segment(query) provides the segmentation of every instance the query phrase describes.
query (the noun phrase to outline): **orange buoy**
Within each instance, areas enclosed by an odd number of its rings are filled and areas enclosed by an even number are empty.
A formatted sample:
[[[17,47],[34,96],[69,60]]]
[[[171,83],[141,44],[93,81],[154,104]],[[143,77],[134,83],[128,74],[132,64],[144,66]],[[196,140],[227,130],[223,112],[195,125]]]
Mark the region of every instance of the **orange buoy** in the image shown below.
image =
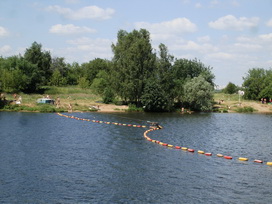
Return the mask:
[[[186,151],[190,152],[194,152],[196,150],[192,149],[189,149]]]
[[[163,143],[162,146],[168,146],[168,144],[167,143]]]
[[[179,146],[175,146],[175,149],[181,149],[181,147]]]
[[[225,159],[232,159],[232,157],[230,156],[224,156]]]
[[[255,159],[254,162],[257,163],[264,163],[262,162],[264,161],[260,160]]]
[[[206,156],[212,156],[212,153],[205,153]]]

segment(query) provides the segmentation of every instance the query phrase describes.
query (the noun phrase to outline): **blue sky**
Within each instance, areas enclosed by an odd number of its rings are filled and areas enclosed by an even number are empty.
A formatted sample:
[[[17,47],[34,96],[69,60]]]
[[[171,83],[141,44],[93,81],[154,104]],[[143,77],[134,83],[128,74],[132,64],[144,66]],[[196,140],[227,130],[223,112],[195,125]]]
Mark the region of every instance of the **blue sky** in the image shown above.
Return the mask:
[[[139,0],[135,1],[123,0],[48,0],[44,1],[32,0],[0,0],[0,56],[7,57],[24,53],[26,48],[29,48],[34,41],[41,43],[44,50],[50,51],[53,57],[64,57],[67,63],[77,62],[81,63],[90,61],[96,58],[111,59],[113,55],[111,48],[111,44],[116,42],[117,32],[121,29],[129,32],[135,29],[146,28],[150,33],[154,51],[158,50],[158,44],[163,43],[168,47],[169,53],[177,58],[198,59],[206,65],[212,67],[216,78],[215,83],[221,87],[230,82],[241,85],[249,69],[257,67],[268,69],[272,67],[272,0],[266,0],[163,0]]]

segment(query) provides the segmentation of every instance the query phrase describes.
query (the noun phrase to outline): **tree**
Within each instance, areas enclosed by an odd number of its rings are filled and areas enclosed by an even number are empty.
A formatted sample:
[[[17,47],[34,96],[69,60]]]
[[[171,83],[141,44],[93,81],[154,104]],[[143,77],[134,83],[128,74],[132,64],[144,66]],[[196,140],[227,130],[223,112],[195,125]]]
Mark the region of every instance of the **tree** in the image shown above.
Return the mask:
[[[168,49],[167,48],[164,44],[160,44],[159,47],[159,57],[157,58],[157,62],[156,66],[155,75],[158,85],[159,83],[162,90],[160,90],[164,93],[167,100],[168,107],[163,109],[168,110],[171,108],[168,106],[173,106],[175,97],[174,87],[175,85],[174,80],[173,65],[174,57],[168,53]]]
[[[78,79],[78,84],[80,88],[85,89],[89,88],[90,84],[89,80],[85,77],[82,77]]]
[[[211,72],[212,68],[208,66],[209,67],[207,67],[197,59],[192,60],[184,59],[178,59],[174,61],[173,70],[173,79],[175,84],[173,89],[175,94],[176,100],[179,102],[177,103],[181,103],[185,100],[183,100],[184,96],[184,85],[188,82],[195,77],[197,77],[202,76],[206,82],[207,82],[211,85],[214,86],[214,82],[213,81],[215,77]]]
[[[223,93],[229,94],[233,94],[237,92],[237,86],[231,82],[228,83],[228,84],[223,91],[225,92]]]
[[[108,70],[110,62],[107,60],[102,59],[98,58],[97,58],[93,60],[88,62],[89,63],[83,63],[81,66],[82,69],[84,73],[84,76],[92,83],[93,81],[96,77],[99,72],[100,71],[104,70]]]
[[[260,94],[261,92],[265,87],[265,79],[267,75],[267,73],[265,69],[261,68],[253,68],[248,71],[247,76],[243,78],[244,80],[243,86],[245,87],[245,96],[244,96],[246,99],[257,100],[260,98]]]
[[[67,84],[67,82],[66,78],[64,78],[61,74],[61,73],[57,68],[53,73],[50,80],[50,85],[55,86],[63,86]]]
[[[147,79],[151,77],[153,73],[155,66],[155,55],[152,51],[152,47],[150,41],[150,35],[148,31],[144,29],[139,30],[141,31],[134,30],[130,33],[123,30],[120,30],[117,35],[117,43],[112,45],[112,50],[114,54],[113,61],[112,77],[114,89],[117,95],[126,101],[128,100],[134,102],[139,106],[141,102],[140,101]]]
[[[32,64],[36,66],[36,68],[35,72],[39,81],[38,80],[35,85],[34,83],[32,89],[33,90],[37,89],[34,87],[38,87],[41,85],[47,85],[52,74],[51,65],[51,57],[50,52],[46,51],[42,51],[42,45],[37,43],[38,42],[33,42],[30,48],[26,49],[26,51],[24,55],[24,59]]]
[[[205,80],[203,76],[199,76],[194,78],[187,82],[184,86],[184,101],[188,103],[192,110],[199,111],[211,111],[212,109],[213,95],[213,87],[210,83]]]
[[[156,112],[171,111],[169,110],[173,107],[171,105],[170,107],[169,101],[167,95],[164,91],[161,85],[154,80],[149,80],[149,81],[145,87],[144,92],[141,99],[144,110],[150,112]]]

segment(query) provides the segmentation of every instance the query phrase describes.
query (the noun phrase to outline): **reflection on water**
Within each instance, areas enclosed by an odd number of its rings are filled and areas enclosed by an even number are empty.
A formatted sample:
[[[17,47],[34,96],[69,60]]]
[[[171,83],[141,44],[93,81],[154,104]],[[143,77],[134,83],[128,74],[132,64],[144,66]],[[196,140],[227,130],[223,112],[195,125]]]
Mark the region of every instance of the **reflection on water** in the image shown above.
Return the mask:
[[[0,202],[5,203],[185,203],[271,203],[272,173],[272,168],[264,164],[257,164],[251,161],[255,159],[261,159],[265,161],[272,161],[272,152],[270,146],[272,142],[271,131],[271,115],[247,114],[194,114],[190,115],[170,114],[122,113],[107,114],[91,113],[74,113],[77,117],[116,122],[146,125],[146,121],[157,121],[165,128],[161,130],[148,133],[151,138],[175,145],[184,146],[209,152],[233,156],[234,160],[227,160],[213,156],[209,157],[195,153],[191,153],[165,147],[149,142],[143,138],[144,129],[94,123],[63,118],[55,114],[25,113],[10,113],[0,112]],[[243,162],[236,159],[241,156],[250,158],[248,162]]]

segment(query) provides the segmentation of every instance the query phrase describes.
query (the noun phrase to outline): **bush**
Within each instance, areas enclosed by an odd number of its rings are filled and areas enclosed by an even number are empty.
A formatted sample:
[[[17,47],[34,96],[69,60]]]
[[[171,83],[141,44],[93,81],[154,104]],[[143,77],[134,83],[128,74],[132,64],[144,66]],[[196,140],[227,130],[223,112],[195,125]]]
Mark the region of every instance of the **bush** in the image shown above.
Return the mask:
[[[55,108],[54,106],[46,104],[40,104],[36,107],[38,107],[38,111],[41,112],[58,112]]]
[[[247,107],[240,107],[236,109],[236,112],[241,113],[250,113],[254,112],[254,108],[246,106]]]
[[[129,104],[129,107],[127,111],[130,112],[143,112],[143,108],[139,108],[134,104]]]

